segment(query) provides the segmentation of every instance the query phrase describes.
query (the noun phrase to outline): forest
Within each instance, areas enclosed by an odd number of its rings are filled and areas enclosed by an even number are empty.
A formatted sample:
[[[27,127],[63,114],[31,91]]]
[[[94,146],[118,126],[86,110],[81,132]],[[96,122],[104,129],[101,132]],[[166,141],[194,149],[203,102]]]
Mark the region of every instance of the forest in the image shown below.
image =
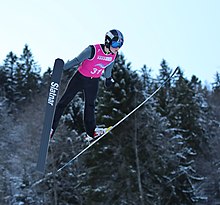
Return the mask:
[[[86,146],[82,139],[84,131],[83,120],[84,98],[83,93],[79,93],[68,106],[63,114],[54,138],[49,144],[45,175],[35,171],[36,167],[47,97],[53,65],[43,69],[47,71],[42,73],[40,66],[36,62],[29,46],[25,45],[20,57],[11,51],[0,65],[0,170],[0,204],[5,205],[161,205],[215,205],[220,204],[220,157],[219,153],[220,141],[220,72],[213,73],[213,83],[208,87],[201,82],[197,76],[186,77],[181,66],[178,72],[151,98],[133,114],[60,172],[56,171],[70,160]],[[108,89],[104,85],[104,78],[100,79],[99,93],[96,104],[96,117],[97,125],[101,127],[113,125],[127,115],[154,92],[161,85],[169,78],[175,68],[171,68],[166,60],[162,59],[156,75],[153,74],[152,69],[145,65],[141,68],[133,68],[131,63],[126,61],[121,53],[116,60],[112,74],[115,81],[114,85]],[[77,68],[73,68],[63,72],[59,97],[61,96],[69,80]]]

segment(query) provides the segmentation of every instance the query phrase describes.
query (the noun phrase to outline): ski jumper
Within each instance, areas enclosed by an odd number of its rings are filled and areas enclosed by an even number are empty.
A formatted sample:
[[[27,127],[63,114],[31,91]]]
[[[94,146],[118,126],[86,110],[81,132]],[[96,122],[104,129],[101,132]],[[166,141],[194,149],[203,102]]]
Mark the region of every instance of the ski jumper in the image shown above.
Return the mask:
[[[75,58],[71,61],[67,62],[63,69],[68,69],[80,63],[80,64],[76,72],[70,80],[64,93],[61,98],[57,104],[53,122],[52,128],[55,132],[62,114],[64,110],[70,102],[80,90],[84,93],[85,100],[84,111],[84,124],[86,132],[89,136],[93,137],[94,131],[96,127],[95,110],[95,101],[97,97],[99,83],[99,79],[104,71],[104,77],[108,78],[111,77],[111,72],[116,55],[111,53],[107,54],[104,51],[104,44],[98,44],[96,45],[90,46],[83,51],[79,56]]]

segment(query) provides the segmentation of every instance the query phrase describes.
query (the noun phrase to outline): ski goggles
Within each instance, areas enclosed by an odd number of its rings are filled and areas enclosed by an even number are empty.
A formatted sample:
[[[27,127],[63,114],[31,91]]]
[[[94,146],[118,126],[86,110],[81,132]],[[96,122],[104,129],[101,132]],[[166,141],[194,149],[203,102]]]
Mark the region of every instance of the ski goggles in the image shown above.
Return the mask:
[[[111,44],[112,47],[115,48],[120,48],[123,44],[123,42],[117,41],[112,41]]]

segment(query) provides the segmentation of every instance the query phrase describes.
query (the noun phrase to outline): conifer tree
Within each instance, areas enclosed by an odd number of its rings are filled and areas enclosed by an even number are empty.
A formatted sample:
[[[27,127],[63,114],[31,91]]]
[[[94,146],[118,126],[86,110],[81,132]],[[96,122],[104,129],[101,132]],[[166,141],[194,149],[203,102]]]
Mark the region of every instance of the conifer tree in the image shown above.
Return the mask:
[[[212,87],[214,91],[217,91],[218,90],[219,92],[220,88],[220,73],[218,72],[216,72],[215,76],[215,80],[214,78],[215,82],[211,84],[214,86]]]
[[[175,191],[171,198],[177,203],[186,203],[191,204],[194,200],[198,199],[197,191],[195,188],[196,184],[202,183],[203,179],[198,172],[197,173],[195,164],[193,160],[199,151],[201,151],[201,142],[204,138],[203,131],[200,123],[201,111],[201,101],[205,100],[201,96],[201,83],[194,75],[190,81],[183,77],[183,73],[181,70],[179,73],[173,89],[171,89],[173,97],[171,102],[172,108],[167,116],[170,123],[170,127],[175,131],[175,136],[172,141],[177,143],[174,150],[174,155],[176,153],[177,160],[176,167],[174,165],[173,170],[170,174],[169,179],[173,178],[172,182],[175,188]]]
[[[220,122],[220,102],[219,104],[220,100],[220,73],[218,72],[216,72],[214,82],[212,85],[211,103],[212,107],[214,107],[215,111],[216,111],[215,113],[217,117],[217,118]]]
[[[40,69],[39,67],[34,60],[34,58],[31,51],[28,47],[26,44],[20,57],[17,63],[16,73],[15,76],[17,82],[17,86],[16,89],[18,94],[19,92],[19,101],[22,101],[22,99],[30,99],[32,95],[39,91],[40,81]]]
[[[158,101],[159,105],[157,107],[159,114],[160,112],[162,116],[166,116],[168,115],[170,111],[169,104],[172,100],[172,95],[170,94],[171,90],[171,81],[174,79],[170,79],[160,90],[158,93]],[[172,72],[171,68],[168,66],[167,62],[163,59],[160,65],[161,65],[161,67],[159,71],[158,82],[160,84],[161,84],[169,78]],[[157,83],[156,86],[157,87],[158,87]]]
[[[15,94],[16,90],[16,83],[15,76],[17,64],[18,57],[12,52],[10,52],[6,57],[6,58],[2,67],[1,68],[1,79],[0,83],[1,85],[1,89],[4,93],[4,96],[9,100],[10,104],[15,102],[15,98],[16,98]]]
[[[110,88],[105,88],[104,83],[103,81],[100,82],[100,86],[97,111],[97,121],[102,122],[108,126],[112,125],[123,117],[130,112],[133,107],[134,109],[134,106],[133,101],[134,103],[135,84],[138,82],[137,73],[131,71],[130,63],[126,64],[125,60],[123,55],[119,55],[115,63],[112,75],[115,81],[114,85]]]
[[[3,65],[0,70],[1,74],[1,78],[2,90],[7,98],[11,104],[19,104],[19,102],[23,102],[28,99],[32,99],[31,98],[35,93],[39,91],[39,87],[41,83],[40,70],[40,69],[35,62],[31,52],[27,45],[26,44],[23,50],[23,54],[22,54],[19,59],[13,52],[11,52],[7,55]]]

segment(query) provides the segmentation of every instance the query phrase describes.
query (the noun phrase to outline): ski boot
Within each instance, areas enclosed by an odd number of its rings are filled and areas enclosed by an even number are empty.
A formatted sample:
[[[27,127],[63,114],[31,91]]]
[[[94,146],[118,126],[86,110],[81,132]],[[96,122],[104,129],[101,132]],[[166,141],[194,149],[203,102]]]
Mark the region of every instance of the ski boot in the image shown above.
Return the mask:
[[[96,128],[94,132],[94,133],[93,137],[92,137],[87,134],[84,136],[84,143],[85,141],[87,145],[88,144],[100,137],[106,132],[110,129],[108,128]]]

